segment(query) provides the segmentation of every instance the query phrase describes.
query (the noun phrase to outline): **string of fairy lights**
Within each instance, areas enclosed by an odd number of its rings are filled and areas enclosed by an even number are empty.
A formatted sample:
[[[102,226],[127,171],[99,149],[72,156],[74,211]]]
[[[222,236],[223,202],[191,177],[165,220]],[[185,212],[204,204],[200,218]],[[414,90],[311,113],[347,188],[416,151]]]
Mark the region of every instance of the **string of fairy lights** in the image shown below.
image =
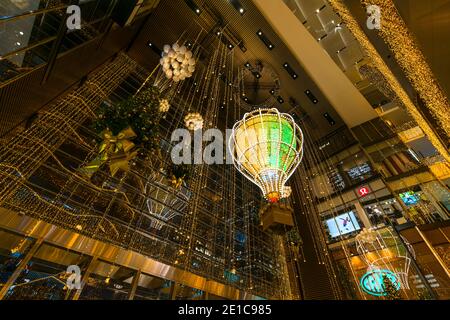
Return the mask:
[[[296,173],[295,182],[296,186],[295,190],[298,195],[299,199],[306,199],[300,204],[303,208],[302,212],[306,215],[309,222],[309,231],[313,241],[313,246],[318,264],[323,266],[327,273],[333,293],[334,297],[338,298],[341,297],[341,293],[338,276],[335,269],[333,258],[330,256],[322,222],[320,218],[317,204],[315,198],[312,179],[317,175],[322,179],[322,183],[329,184],[325,177],[325,173],[330,170],[332,165],[328,159],[322,162],[324,151],[319,149],[314,145],[313,141],[317,141],[317,137],[311,129],[307,121],[304,120],[299,123],[305,135],[305,145],[304,143],[305,152],[304,163]],[[330,208],[333,214],[337,215],[335,208]],[[302,263],[313,263],[313,261],[308,261],[304,259]],[[347,251],[344,247],[344,253]]]
[[[16,180],[26,180],[50,155],[54,151],[69,137],[71,131],[66,131],[64,135],[56,134],[45,126],[34,126],[18,136],[5,145],[0,148],[0,165],[7,168],[1,171],[1,188],[0,204],[14,192],[20,184]],[[111,92],[114,88],[114,86],[107,87],[115,81],[120,82],[129,73],[134,64],[124,58],[124,56],[120,56],[116,62],[112,63],[104,73],[100,73],[88,81],[88,85],[83,87],[83,94],[85,98],[90,104],[80,104],[71,100],[73,96],[68,96],[69,102],[61,102],[54,107],[55,114],[65,114],[69,122],[73,121],[77,123],[82,123],[92,111],[96,103],[100,103],[105,96],[98,94],[104,92]],[[53,117],[48,117],[44,116],[37,121],[52,123],[55,121]],[[94,84],[97,81],[102,84],[94,86],[100,90],[94,93],[90,89],[89,84]],[[28,149],[28,153],[21,153],[17,154],[16,145]],[[35,144],[36,139],[44,144]],[[60,126],[60,123],[55,123],[54,127]]]

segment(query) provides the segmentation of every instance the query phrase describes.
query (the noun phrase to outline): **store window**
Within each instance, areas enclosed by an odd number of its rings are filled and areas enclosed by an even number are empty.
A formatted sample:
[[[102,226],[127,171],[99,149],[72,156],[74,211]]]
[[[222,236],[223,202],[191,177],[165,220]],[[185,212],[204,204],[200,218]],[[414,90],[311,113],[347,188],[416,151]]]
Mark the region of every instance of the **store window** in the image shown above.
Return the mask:
[[[401,207],[397,201],[394,197],[390,197],[386,199],[381,199],[378,201],[362,206],[367,214],[370,221],[373,226],[380,226],[385,225],[390,223],[397,224],[401,224],[405,222],[402,212]]]
[[[26,238],[20,235],[8,232],[9,231],[0,230],[0,288],[6,283],[31,247],[35,239],[30,238]]]
[[[373,169],[363,152],[358,152],[340,161],[334,165],[332,169],[328,173],[328,179],[335,193],[347,188],[354,186],[371,178],[375,176],[375,173]]]
[[[78,265],[82,270],[85,265],[83,256],[79,254],[66,249],[59,248],[49,244],[42,243],[39,248],[31,259],[23,269],[21,273],[12,286],[11,286],[6,299],[11,300],[63,300],[68,298],[71,292],[67,287],[67,278],[68,274],[66,273],[68,265]]]
[[[131,284],[136,271],[125,267],[116,265],[103,261],[97,261],[94,271],[90,275],[87,282],[83,288],[80,298],[80,300],[127,300],[131,290]]]
[[[173,289],[174,283],[171,281],[145,274],[141,274],[134,297],[134,300],[169,300],[172,298],[171,295]]]
[[[409,218],[414,222],[419,225],[430,223],[439,222],[447,219],[447,215],[442,208],[440,208],[438,204],[432,195],[428,192],[424,192],[420,186],[415,187],[407,190],[403,190],[397,194],[403,203],[407,208],[407,213]]]

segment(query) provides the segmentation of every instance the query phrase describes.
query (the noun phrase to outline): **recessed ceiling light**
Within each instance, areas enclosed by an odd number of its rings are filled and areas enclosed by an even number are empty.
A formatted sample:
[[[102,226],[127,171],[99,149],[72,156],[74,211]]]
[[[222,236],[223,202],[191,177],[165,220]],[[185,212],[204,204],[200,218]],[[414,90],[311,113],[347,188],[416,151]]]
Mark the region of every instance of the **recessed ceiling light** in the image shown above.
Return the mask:
[[[319,13],[320,11],[320,9],[316,9],[316,13]]]
[[[20,31],[19,33],[20,35],[24,35],[24,32]]]
[[[257,33],[256,33],[261,40],[266,46],[270,50],[272,50],[274,47],[273,43],[269,40],[267,36],[261,31],[263,30],[258,30]]]
[[[242,15],[245,13],[245,9],[241,3],[241,1],[239,0],[228,0],[228,1],[235,9],[237,11]]]
[[[200,8],[196,3],[199,0],[184,0],[184,1],[195,14],[200,15],[202,11]],[[141,2],[143,2],[142,0]]]

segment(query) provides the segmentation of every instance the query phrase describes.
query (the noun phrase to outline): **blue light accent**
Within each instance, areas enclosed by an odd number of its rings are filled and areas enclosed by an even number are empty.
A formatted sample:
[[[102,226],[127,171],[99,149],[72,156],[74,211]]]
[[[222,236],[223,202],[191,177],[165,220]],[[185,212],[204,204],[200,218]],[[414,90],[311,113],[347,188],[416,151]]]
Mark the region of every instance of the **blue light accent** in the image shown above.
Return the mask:
[[[15,258],[19,258],[22,257],[22,253],[20,252],[15,252],[11,254],[11,257]]]
[[[240,279],[239,275],[234,274],[227,270],[225,270],[224,273],[225,277],[229,282],[234,283],[239,281]]]
[[[236,238],[237,241],[241,243],[245,243],[246,239],[246,235],[241,232],[237,231],[236,234],[235,238]]]
[[[370,295],[377,296],[387,296],[383,282],[383,276],[387,277],[393,284],[397,291],[401,288],[400,283],[397,278],[396,274],[389,270],[381,269],[373,270],[368,272],[362,276],[360,281],[360,285],[364,292]]]

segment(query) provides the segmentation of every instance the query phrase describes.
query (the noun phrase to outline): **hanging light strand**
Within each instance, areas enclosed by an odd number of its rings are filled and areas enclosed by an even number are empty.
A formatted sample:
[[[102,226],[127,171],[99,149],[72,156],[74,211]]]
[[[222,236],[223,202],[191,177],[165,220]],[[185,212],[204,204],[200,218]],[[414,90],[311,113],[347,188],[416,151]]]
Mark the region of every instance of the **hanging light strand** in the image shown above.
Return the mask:
[[[386,81],[397,95],[404,105],[409,113],[428,137],[430,141],[442,156],[448,161],[450,161],[450,155],[445,145],[443,144],[430,125],[424,118],[420,112],[414,104],[393,73],[386,64],[371,42],[369,40],[342,0],[328,0],[333,9],[337,12],[347,27],[355,37],[360,44],[362,48],[371,61],[371,62],[381,73],[385,77]]]

